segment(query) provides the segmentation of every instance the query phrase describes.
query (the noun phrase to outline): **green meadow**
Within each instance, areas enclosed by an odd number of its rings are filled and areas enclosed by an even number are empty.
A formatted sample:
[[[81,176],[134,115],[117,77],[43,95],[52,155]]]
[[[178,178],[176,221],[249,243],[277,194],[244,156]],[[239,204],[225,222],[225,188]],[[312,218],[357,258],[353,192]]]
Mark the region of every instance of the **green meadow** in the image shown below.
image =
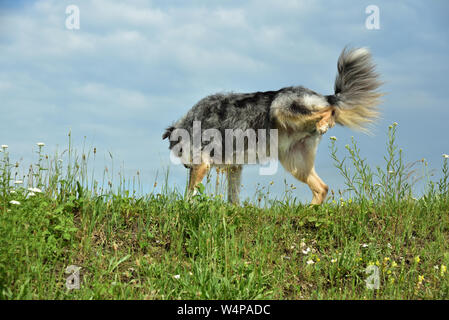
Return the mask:
[[[427,172],[425,160],[410,164],[404,163],[403,152],[395,142],[397,126],[393,124],[388,129],[384,161],[380,167],[372,167],[362,158],[357,142],[342,147],[335,138],[331,138],[329,151],[345,185],[345,190],[331,192],[323,206],[311,206],[295,199],[294,187],[287,186],[283,199],[273,200],[261,191],[255,199],[242,202],[239,207],[223,201],[224,184],[222,174],[207,178],[197,194],[188,200],[182,192],[169,187],[166,178],[156,182],[158,190],[143,195],[138,192],[141,182],[139,176],[128,178],[121,174],[119,181],[112,181],[111,167],[97,173],[91,164],[96,156],[96,149],[92,148],[79,153],[73,149],[70,137],[67,149],[52,155],[46,155],[46,146],[39,144],[33,165],[27,169],[14,162],[7,146],[2,146],[0,156],[0,299],[449,299],[449,182],[448,156],[444,155],[435,181]],[[412,192],[418,178],[425,184],[425,189],[419,197]],[[67,266],[80,268],[77,274],[66,273]],[[74,288],[69,279],[79,278],[79,288]],[[346,156],[338,157],[342,150]]]

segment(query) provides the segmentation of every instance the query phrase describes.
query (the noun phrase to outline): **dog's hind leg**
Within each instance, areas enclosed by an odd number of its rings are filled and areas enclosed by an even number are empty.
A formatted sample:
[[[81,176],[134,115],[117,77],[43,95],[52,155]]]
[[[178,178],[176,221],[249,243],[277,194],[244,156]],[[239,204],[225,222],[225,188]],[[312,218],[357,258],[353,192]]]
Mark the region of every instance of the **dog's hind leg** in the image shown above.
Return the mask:
[[[240,191],[241,181],[242,166],[240,165],[232,165],[234,166],[230,166],[226,169],[228,186],[228,202],[233,203],[239,203],[239,195]]]
[[[193,165],[189,168],[190,172],[189,173],[188,194],[190,195],[194,193],[196,185],[197,186],[202,181],[204,177],[207,173],[209,171],[210,167],[207,163],[203,163],[198,165]]]
[[[335,121],[334,117],[336,110],[335,108],[331,107],[324,111],[320,114],[322,118],[321,119],[316,125],[316,128],[319,134],[323,134],[327,132],[327,130],[331,128],[335,125]]]
[[[328,192],[328,187],[316,173],[314,168],[312,168],[312,169],[307,177],[305,181],[311,190],[313,194],[313,198],[311,204],[322,204],[326,197]]]
[[[322,204],[326,197],[328,192],[328,187],[321,179],[316,173],[314,168],[307,172],[303,171],[299,171],[291,172],[293,176],[302,182],[306,183],[312,191],[313,197],[311,204]]]
[[[291,173],[298,180],[307,184],[311,190],[313,194],[312,204],[321,204],[327,195],[328,187],[317,174],[314,168],[315,156],[318,144],[321,136],[317,135],[295,143],[294,145],[290,147],[289,152],[280,154],[280,160],[285,169]]]

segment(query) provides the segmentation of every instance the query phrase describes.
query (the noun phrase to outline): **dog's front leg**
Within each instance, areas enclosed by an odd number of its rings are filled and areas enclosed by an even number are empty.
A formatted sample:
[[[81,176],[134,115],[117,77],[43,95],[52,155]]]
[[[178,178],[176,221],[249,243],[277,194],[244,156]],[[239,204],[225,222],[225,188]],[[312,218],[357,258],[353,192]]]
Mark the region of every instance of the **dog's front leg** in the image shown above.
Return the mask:
[[[239,204],[239,195],[240,191],[241,181],[242,166],[240,165],[235,165],[227,168],[226,173],[227,173],[228,191],[228,202],[235,204]]]
[[[207,163],[203,163],[199,165],[192,165],[189,169],[189,175],[188,192],[188,196],[194,195],[196,191],[195,189],[198,184],[202,181],[204,177],[207,173],[209,171],[210,167]]]

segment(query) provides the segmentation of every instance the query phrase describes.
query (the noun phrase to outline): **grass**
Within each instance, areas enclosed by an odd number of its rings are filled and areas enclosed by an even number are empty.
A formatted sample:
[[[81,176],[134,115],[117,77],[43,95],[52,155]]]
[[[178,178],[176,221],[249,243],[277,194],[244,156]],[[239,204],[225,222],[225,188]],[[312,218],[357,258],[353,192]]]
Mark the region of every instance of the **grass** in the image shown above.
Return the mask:
[[[0,299],[449,299],[449,276],[445,267],[449,264],[449,176],[447,158],[443,159],[441,178],[437,181],[427,180],[425,193],[417,199],[413,197],[412,186],[413,166],[404,165],[402,152],[395,144],[396,124],[389,127],[385,167],[370,168],[360,154],[356,141],[346,147],[347,156],[342,160],[338,156],[336,139],[331,138],[331,155],[348,188],[337,195],[334,191],[323,206],[311,206],[298,203],[290,190],[282,201],[269,201],[269,205],[261,207],[260,198],[252,203],[247,201],[240,206],[232,206],[206,192],[203,185],[199,194],[187,202],[183,195],[165,185],[162,192],[141,196],[133,190],[141,188],[139,178],[128,181],[122,176],[116,187],[111,181],[111,170],[105,169],[101,181],[95,181],[95,173],[88,170],[88,162],[96,156],[96,149],[76,155],[70,143],[67,150],[52,157],[44,155],[44,146],[39,146],[37,161],[26,174],[20,175],[20,164],[11,163],[8,148],[2,147],[0,170]],[[80,289],[67,290],[65,269],[70,265],[80,266]],[[365,281],[371,276],[365,272],[370,265],[378,269],[379,289],[369,289]]]

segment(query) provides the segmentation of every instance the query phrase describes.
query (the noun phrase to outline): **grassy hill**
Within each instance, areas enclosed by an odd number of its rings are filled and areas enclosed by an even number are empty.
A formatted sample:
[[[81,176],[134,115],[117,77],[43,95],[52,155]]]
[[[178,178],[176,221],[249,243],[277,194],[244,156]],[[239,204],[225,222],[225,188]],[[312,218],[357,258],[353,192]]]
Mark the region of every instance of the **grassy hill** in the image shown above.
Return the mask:
[[[0,158],[0,299],[449,299],[449,174],[447,158],[443,159],[441,179],[433,182],[429,180],[425,194],[417,199],[412,195],[411,167],[403,164],[402,151],[394,144],[396,125],[389,127],[385,167],[371,169],[360,156],[356,143],[346,147],[348,155],[343,161],[338,158],[335,139],[330,149],[337,169],[341,172],[347,187],[347,195],[331,194],[323,206],[301,205],[291,196],[282,201],[272,201],[262,207],[257,201],[233,206],[203,191],[189,200],[166,185],[163,192],[139,196],[123,187],[114,189],[110,182],[104,187],[92,180],[88,182],[88,156],[77,157],[69,145],[67,163],[59,161],[61,155],[45,156],[40,144],[37,162],[21,182],[14,173],[16,165],[10,162],[8,148],[3,147]],[[68,290],[66,268],[71,265],[79,267],[80,288]]]

